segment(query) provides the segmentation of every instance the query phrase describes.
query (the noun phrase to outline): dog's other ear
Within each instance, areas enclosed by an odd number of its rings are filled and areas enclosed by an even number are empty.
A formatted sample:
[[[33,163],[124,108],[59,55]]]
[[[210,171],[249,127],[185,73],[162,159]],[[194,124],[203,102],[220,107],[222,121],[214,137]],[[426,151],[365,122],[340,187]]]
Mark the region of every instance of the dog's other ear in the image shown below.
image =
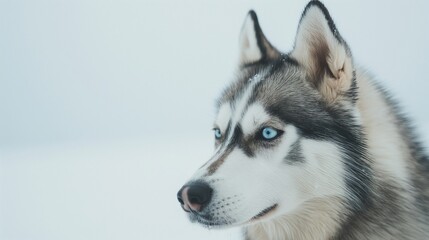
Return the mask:
[[[307,79],[311,85],[317,89],[328,102],[334,102],[340,98],[355,95],[350,91],[353,91],[354,77],[354,73],[351,53],[347,45],[338,32],[333,21],[324,5],[316,0],[309,3],[306,7],[302,15],[295,40],[295,46],[290,55],[306,68],[307,74]]]
[[[274,48],[269,42],[264,35],[259,24],[256,13],[252,10],[250,10],[246,17],[245,21],[242,28],[240,36],[240,65],[244,66],[262,61],[266,61],[272,59],[276,59],[281,55],[279,51]]]

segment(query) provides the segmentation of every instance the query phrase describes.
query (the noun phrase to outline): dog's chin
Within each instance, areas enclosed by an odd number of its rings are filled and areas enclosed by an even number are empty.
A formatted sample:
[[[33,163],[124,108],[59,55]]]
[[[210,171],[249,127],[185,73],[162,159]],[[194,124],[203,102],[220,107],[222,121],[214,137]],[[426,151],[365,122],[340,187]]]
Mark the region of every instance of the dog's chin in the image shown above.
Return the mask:
[[[215,219],[212,217],[208,215],[201,215],[190,212],[188,213],[189,219],[192,223],[197,223],[203,226],[204,227],[211,229],[222,229],[227,228],[238,225],[235,222],[235,221],[223,219]]]

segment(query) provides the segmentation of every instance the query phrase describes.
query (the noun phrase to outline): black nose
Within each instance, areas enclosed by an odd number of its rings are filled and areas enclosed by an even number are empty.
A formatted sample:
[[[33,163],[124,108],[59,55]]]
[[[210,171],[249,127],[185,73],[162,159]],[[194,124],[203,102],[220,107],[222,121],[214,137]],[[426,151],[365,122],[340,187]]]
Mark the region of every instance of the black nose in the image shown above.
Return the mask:
[[[188,197],[191,204],[197,204],[204,205],[209,203],[211,199],[213,190],[212,189],[209,185],[203,182],[196,182],[189,185],[188,186],[189,188],[188,193]]]
[[[211,187],[207,184],[203,182],[194,182],[184,186],[177,194],[178,201],[179,201],[186,212],[192,210],[197,212],[202,210],[206,206],[207,206],[211,199],[213,191]]]

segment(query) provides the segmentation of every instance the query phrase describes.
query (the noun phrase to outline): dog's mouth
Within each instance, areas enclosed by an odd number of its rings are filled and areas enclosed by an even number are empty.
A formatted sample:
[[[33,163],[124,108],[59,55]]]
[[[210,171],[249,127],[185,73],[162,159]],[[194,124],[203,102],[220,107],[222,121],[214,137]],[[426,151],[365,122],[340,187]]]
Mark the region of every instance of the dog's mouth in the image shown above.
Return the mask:
[[[278,206],[277,202],[276,204],[273,205],[263,210],[259,213],[253,217],[251,218],[250,222],[251,222],[262,219],[264,217],[265,217],[271,213],[275,211],[275,210]]]
[[[197,222],[202,225],[208,228],[221,228],[241,225],[245,225],[262,219],[270,215],[279,207],[277,203],[271,206],[264,209],[254,216],[250,218],[250,220],[242,222],[237,222],[234,218],[223,216],[225,217],[214,216],[210,214],[204,214],[190,210],[184,210],[189,214],[189,218],[191,222]]]

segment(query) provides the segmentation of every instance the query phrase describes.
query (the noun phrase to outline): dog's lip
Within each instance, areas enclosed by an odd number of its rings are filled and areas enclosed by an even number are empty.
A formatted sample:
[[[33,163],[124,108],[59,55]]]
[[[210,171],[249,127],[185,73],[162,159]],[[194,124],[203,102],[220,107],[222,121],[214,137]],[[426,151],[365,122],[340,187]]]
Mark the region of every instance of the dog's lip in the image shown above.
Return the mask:
[[[201,215],[194,215],[195,217],[194,221],[195,220],[200,224],[201,224],[206,227],[210,228],[214,227],[215,228],[220,228],[225,227],[231,224],[228,222],[222,222],[214,220],[210,220],[205,217]]]
[[[266,208],[260,212],[256,215],[251,218],[250,221],[251,222],[262,218],[268,214],[274,211],[278,206],[278,204],[276,203],[271,206]]]
[[[227,226],[228,224],[214,220],[209,216],[205,215],[200,212],[197,212],[191,209],[188,210],[184,208],[182,205],[183,210],[188,214],[191,219],[191,221],[196,221],[204,226],[211,228],[212,227],[218,227]]]
[[[213,227],[217,228],[218,227],[220,228],[228,226],[239,225],[246,224],[246,222],[239,223],[239,222],[234,223],[234,221],[224,222],[214,221],[199,213],[191,210],[187,212],[192,215],[197,222],[205,226],[210,228]],[[250,219],[247,223],[250,223],[259,220],[264,217],[276,210],[278,208],[278,204],[276,203],[272,205],[271,206],[264,209]]]

